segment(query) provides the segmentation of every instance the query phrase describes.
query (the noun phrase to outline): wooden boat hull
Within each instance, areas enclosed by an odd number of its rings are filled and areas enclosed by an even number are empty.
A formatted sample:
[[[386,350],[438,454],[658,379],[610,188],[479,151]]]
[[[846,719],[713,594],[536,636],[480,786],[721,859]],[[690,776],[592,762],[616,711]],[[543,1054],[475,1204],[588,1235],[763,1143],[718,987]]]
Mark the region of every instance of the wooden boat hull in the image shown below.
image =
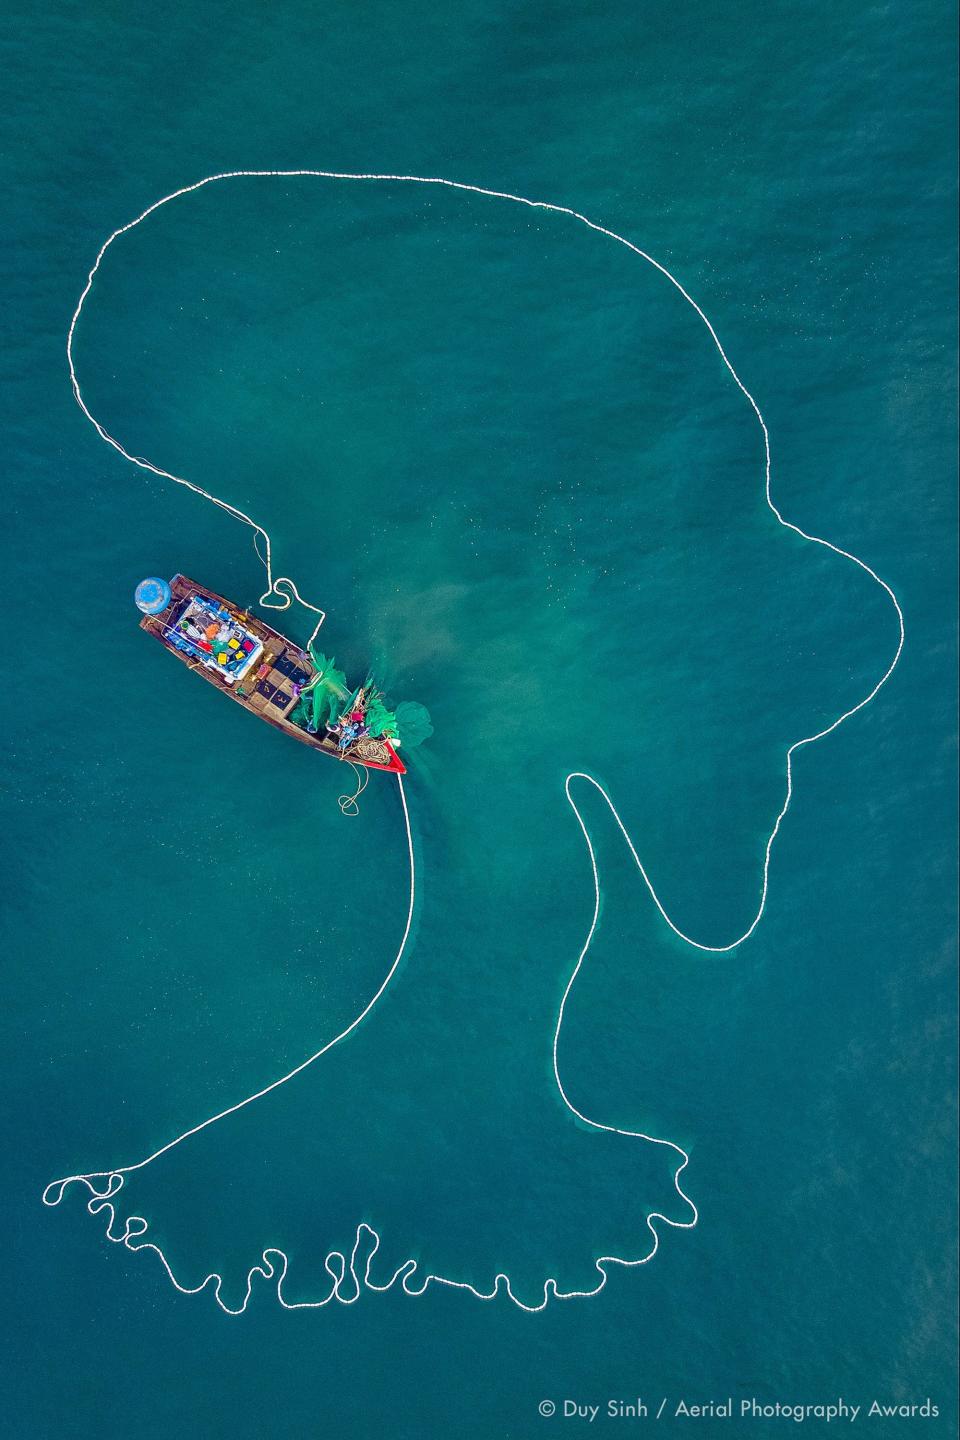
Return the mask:
[[[292,738],[334,759],[346,759],[358,765],[401,775],[407,771],[389,741],[365,736],[345,754],[328,737],[308,733],[287,718],[297,702],[290,680],[290,673],[305,674],[307,684],[317,672],[309,654],[260,618],[251,616],[224,597],[178,573],[170,582],[171,599],[159,614],[142,616],[140,627],[155,637],[169,653],[233,701]],[[263,644],[263,655],[248,673],[231,686],[219,673],[206,667],[195,657],[176,647],[170,638],[172,628],[191,598],[199,595],[223,606],[240,620],[244,628]]]

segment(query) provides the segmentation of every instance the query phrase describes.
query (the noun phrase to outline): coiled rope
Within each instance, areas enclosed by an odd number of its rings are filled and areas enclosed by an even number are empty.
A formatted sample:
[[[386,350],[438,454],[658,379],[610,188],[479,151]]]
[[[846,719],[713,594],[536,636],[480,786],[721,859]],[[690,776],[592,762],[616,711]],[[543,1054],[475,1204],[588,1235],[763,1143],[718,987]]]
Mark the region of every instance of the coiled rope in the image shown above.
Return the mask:
[[[365,769],[361,770],[354,762],[347,760],[353,770],[356,778],[357,787],[352,795],[338,795],[338,805],[343,816],[353,818],[359,815],[359,807],[358,802],[360,797],[369,783],[369,771]]]

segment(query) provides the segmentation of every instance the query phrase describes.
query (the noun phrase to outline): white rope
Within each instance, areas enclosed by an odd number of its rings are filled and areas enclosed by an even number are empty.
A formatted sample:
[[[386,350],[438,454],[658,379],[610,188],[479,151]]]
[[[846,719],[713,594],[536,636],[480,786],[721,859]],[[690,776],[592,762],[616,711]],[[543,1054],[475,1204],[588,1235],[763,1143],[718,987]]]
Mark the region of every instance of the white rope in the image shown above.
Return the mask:
[[[349,1036],[372,1011],[396,973],[410,934],[416,898],[415,862],[409,813],[402,777],[398,776],[409,863],[409,896],[406,921],[398,952],[379,988],[358,1016],[340,1033],[292,1070],[234,1105],[220,1111],[174,1138],[139,1162],[105,1171],[71,1175],[48,1184],[41,1197],[47,1207],[57,1207],[69,1186],[80,1183],[88,1192],[87,1211],[92,1215],[107,1214],[106,1237],[133,1252],[151,1250],[158,1256],[174,1287],[183,1294],[197,1294],[211,1286],[215,1301],[226,1314],[243,1314],[249,1302],[255,1276],[275,1281],[277,1298],[283,1309],[320,1309],[334,1299],[346,1304],[354,1303],[364,1288],[383,1293],[399,1281],[407,1294],[421,1296],[431,1283],[468,1291],[480,1300],[492,1300],[502,1291],[521,1308],[532,1313],[544,1309],[551,1296],[562,1299],[596,1295],[607,1282],[607,1265],[631,1267],[648,1263],[658,1248],[660,1238],[653,1222],[658,1219],[675,1228],[692,1228],[699,1218],[695,1205],[682,1189],[678,1178],[690,1159],[681,1146],[645,1134],[607,1126],[588,1118],[571,1104],[559,1080],[556,1054],[566,1001],[591,942],[599,915],[600,893],[595,854],[582,820],[594,881],[594,910],[587,938],[564,994],[554,1037],[554,1069],[563,1102],[572,1113],[592,1127],[664,1145],[681,1157],[673,1176],[677,1193],[690,1209],[691,1219],[679,1221],[653,1211],[645,1219],[654,1241],[648,1253],[638,1258],[600,1256],[593,1262],[602,1279],[594,1289],[561,1291],[552,1276],[544,1282],[542,1302],[532,1306],[517,1297],[505,1272],[497,1274],[492,1289],[486,1293],[471,1284],[432,1273],[415,1280],[418,1263],[413,1257],[403,1262],[383,1284],[370,1277],[370,1267],[381,1242],[378,1232],[366,1222],[358,1224],[349,1260],[339,1251],[329,1251],[323,1264],[332,1281],[330,1292],[318,1301],[288,1302],[282,1290],[289,1263],[286,1253],[275,1246],[262,1250],[260,1263],[248,1270],[244,1297],[239,1307],[230,1307],[222,1297],[223,1276],[212,1271],[196,1286],[187,1286],[178,1279],[161,1247],[144,1238],[149,1228],[146,1218],[134,1214],[126,1218],[121,1233],[114,1233],[115,1203],[128,1175],[141,1170],[184,1141],[284,1085]],[[372,1243],[361,1274],[357,1272],[356,1260],[365,1235]]]
[[[193,1288],[179,1282],[161,1248],[145,1238],[149,1223],[141,1216],[127,1217],[122,1233],[114,1234],[115,1202],[127,1175],[142,1169],[179,1144],[293,1079],[352,1033],[371,1012],[394,976],[410,936],[416,893],[414,855],[410,819],[402,778],[398,776],[409,860],[410,887],[406,922],[398,953],[375,995],[348,1027],[294,1069],[253,1094],[187,1130],[134,1165],[68,1176],[47,1186],[41,1199],[47,1206],[59,1205],[68,1187],[79,1183],[89,1191],[88,1212],[107,1215],[106,1237],[132,1251],[151,1250],[158,1255],[173,1285],[182,1293],[195,1294],[210,1287],[220,1308],[232,1315],[245,1311],[256,1276],[274,1282],[278,1301],[286,1309],[316,1309],[335,1299],[347,1305],[356,1302],[363,1288],[384,1293],[399,1281],[406,1294],[421,1295],[432,1283],[464,1290],[485,1301],[503,1293],[523,1310],[541,1311],[552,1297],[562,1299],[595,1295],[607,1284],[609,1266],[639,1267],[652,1259],[660,1244],[656,1220],[674,1228],[689,1229],[698,1223],[698,1209],[681,1187],[680,1177],[690,1160],[686,1151],[672,1141],[592,1120],[571,1101],[561,1081],[558,1049],[567,1002],[591,944],[599,918],[600,888],[596,856],[584,819],[571,794],[571,782],[580,779],[592,784],[606,802],[661,916],[675,934],[695,949],[712,953],[727,953],[752,936],[766,908],[771,851],[793,796],[792,756],[800,749],[824,738],[871,702],[893,673],[903,650],[904,616],[893,590],[864,560],[785,519],[772,499],[770,438],[760,409],[731,364],[709,319],[677,279],[661,264],[629,240],[568,207],[444,178],[301,170],[241,170],[212,175],[161,198],[132,221],[114,231],[101,247],[73,316],[67,337],[67,354],[74,395],[82,411],[106,442],[132,463],[192,490],[254,529],[254,545],[267,570],[268,587],[259,603],[284,610],[295,600],[319,616],[311,641],[322,623],[325,612],[303,599],[290,577],[273,577],[270,534],[250,516],[191,482],[128,452],[92,415],[83,399],[73,361],[74,330],[104,256],[115,240],[138,225],[161,206],[216,181],[235,178],[304,177],[442,186],[568,216],[631,250],[665,276],[700,317],[731,376],[757,417],[764,439],[766,502],[780,525],[856,564],[886,592],[896,611],[899,635],[893,658],[868,694],[822,730],[792,743],[786,753],[786,795],[765,847],[761,895],[756,913],[742,935],[725,945],[709,945],[691,938],[670,919],[609,796],[594,778],[578,770],[567,775],[564,789],[585,840],[593,878],[594,906],[588,933],[562,996],[553,1036],[553,1074],[566,1109],[591,1128],[667,1147],[679,1158],[673,1175],[676,1192],[689,1210],[689,1219],[675,1220],[655,1210],[645,1217],[653,1244],[640,1257],[600,1256],[593,1261],[600,1278],[594,1289],[561,1291],[554,1277],[545,1280],[540,1303],[528,1305],[514,1294],[508,1275],[497,1273],[491,1291],[432,1273],[415,1280],[419,1262],[408,1258],[383,1284],[372,1280],[369,1269],[381,1243],[379,1234],[365,1222],[358,1225],[349,1259],[340,1251],[329,1251],[324,1264],[332,1283],[328,1294],[316,1301],[290,1302],[282,1295],[289,1262],[285,1252],[272,1246],[262,1251],[260,1263],[248,1270],[244,1299],[233,1309],[222,1298],[223,1277],[214,1271]],[[363,785],[354,797],[340,797],[341,808],[355,804]],[[365,1241],[370,1247],[360,1270],[357,1258]],[[266,555],[259,551],[259,537],[265,541]]]
[[[359,815],[359,807],[358,802],[369,781],[369,770],[362,770],[351,761],[348,761],[355,774],[357,787],[352,795],[338,795],[338,805],[342,814],[346,817],[354,818]]]

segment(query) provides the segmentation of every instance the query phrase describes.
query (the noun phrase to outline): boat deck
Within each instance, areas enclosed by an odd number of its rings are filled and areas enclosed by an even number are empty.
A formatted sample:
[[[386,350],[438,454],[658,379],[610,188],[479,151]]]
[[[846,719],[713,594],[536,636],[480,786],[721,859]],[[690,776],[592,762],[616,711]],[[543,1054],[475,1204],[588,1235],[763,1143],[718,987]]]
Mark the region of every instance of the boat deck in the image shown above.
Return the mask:
[[[157,615],[141,617],[140,627],[157,638],[168,652],[232,700],[298,741],[338,759],[346,759],[367,767],[403,774],[405,767],[388,741],[366,736],[345,753],[328,737],[310,733],[291,722],[288,718],[296,703],[294,683],[307,684],[318,673],[309,655],[265,621],[244,611],[221,595],[181,574],[176,574],[170,582],[171,600],[167,607]],[[232,685],[197,659],[177,648],[170,638],[171,631],[193,597],[199,595],[224,606],[263,646],[263,653],[246,674]]]

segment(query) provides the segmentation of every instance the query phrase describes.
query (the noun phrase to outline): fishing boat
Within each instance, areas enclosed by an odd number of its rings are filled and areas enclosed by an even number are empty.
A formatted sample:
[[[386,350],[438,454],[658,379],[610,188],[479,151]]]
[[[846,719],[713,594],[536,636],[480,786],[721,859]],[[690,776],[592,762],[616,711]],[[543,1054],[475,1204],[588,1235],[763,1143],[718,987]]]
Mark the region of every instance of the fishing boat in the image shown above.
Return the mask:
[[[306,651],[264,621],[179,572],[168,582],[154,576],[139,583],[134,598],[141,615],[140,627],[156,638],[168,652],[226,696],[292,738],[333,758],[401,775],[407,771],[395,750],[398,741],[394,716],[387,709],[371,680],[349,691],[341,673],[310,645]]]

